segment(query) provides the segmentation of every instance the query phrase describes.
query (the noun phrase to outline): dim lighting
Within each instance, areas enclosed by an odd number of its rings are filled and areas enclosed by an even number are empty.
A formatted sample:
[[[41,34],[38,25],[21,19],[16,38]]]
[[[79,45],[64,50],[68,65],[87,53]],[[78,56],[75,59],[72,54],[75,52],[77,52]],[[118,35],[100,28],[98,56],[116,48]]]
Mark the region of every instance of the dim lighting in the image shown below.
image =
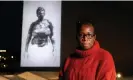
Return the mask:
[[[10,57],[13,58],[13,56]]]
[[[1,59],[1,55],[0,57]]]
[[[117,75],[117,78],[121,78],[122,76],[119,72]]]

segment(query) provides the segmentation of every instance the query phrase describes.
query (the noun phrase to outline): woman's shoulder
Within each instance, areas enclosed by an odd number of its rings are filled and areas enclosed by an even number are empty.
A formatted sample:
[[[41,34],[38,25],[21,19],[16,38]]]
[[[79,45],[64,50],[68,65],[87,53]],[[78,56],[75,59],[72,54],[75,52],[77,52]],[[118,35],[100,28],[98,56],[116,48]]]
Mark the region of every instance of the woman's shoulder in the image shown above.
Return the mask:
[[[98,55],[102,60],[106,60],[110,58],[112,58],[112,54],[108,51],[102,48],[100,48],[100,50],[98,54]]]

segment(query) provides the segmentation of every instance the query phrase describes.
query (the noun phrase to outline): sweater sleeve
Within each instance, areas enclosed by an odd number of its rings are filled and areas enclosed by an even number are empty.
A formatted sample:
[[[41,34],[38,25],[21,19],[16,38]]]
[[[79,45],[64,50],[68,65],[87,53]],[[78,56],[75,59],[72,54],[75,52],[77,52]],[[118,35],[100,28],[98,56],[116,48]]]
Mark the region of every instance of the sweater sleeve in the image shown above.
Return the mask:
[[[66,70],[69,63],[69,58],[67,58],[64,62],[59,73],[59,80],[64,80],[64,76],[66,76],[64,74]]]
[[[100,68],[97,79],[95,80],[116,80],[116,72],[114,62],[112,55],[108,52],[105,52],[104,57],[104,58],[101,62],[100,66],[99,70]]]

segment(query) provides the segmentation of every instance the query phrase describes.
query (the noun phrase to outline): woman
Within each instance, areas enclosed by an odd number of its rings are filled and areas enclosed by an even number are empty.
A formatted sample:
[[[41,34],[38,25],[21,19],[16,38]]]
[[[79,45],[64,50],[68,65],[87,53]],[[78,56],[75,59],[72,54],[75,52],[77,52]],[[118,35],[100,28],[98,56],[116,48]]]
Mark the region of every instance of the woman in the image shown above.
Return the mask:
[[[98,41],[96,41],[96,36],[94,26],[91,22],[87,21],[82,21],[84,22],[79,22],[77,28],[77,40],[79,44],[79,48],[78,46],[73,54],[72,54],[66,59],[64,64],[59,74],[59,79],[62,80],[116,80],[116,75],[114,62],[112,57],[110,53],[107,51],[101,48],[100,47]]]
[[[28,66],[35,66],[44,67],[44,66],[46,67],[53,66],[54,60],[55,58],[53,52],[54,54],[54,41],[52,37],[53,37],[53,27],[52,23],[48,20],[44,18],[45,14],[45,9],[42,7],[38,7],[37,11],[36,11],[38,19],[39,20],[37,20],[31,24],[28,34],[25,50],[26,52],[27,57],[26,55],[27,61],[23,63],[27,64],[25,65]]]

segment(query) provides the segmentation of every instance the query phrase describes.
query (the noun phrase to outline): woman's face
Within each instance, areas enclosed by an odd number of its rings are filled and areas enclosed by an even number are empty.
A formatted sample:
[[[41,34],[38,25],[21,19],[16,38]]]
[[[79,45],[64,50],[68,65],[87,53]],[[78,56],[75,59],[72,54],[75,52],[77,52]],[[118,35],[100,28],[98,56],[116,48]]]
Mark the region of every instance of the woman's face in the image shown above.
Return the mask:
[[[85,49],[90,49],[93,45],[95,41],[96,35],[94,33],[94,27],[90,25],[84,24],[86,25],[82,25],[80,30],[79,34],[78,38],[79,37],[80,46],[84,49],[87,50]]]
[[[39,18],[43,18],[45,15],[45,11],[43,10],[39,10],[37,13],[37,17]]]

